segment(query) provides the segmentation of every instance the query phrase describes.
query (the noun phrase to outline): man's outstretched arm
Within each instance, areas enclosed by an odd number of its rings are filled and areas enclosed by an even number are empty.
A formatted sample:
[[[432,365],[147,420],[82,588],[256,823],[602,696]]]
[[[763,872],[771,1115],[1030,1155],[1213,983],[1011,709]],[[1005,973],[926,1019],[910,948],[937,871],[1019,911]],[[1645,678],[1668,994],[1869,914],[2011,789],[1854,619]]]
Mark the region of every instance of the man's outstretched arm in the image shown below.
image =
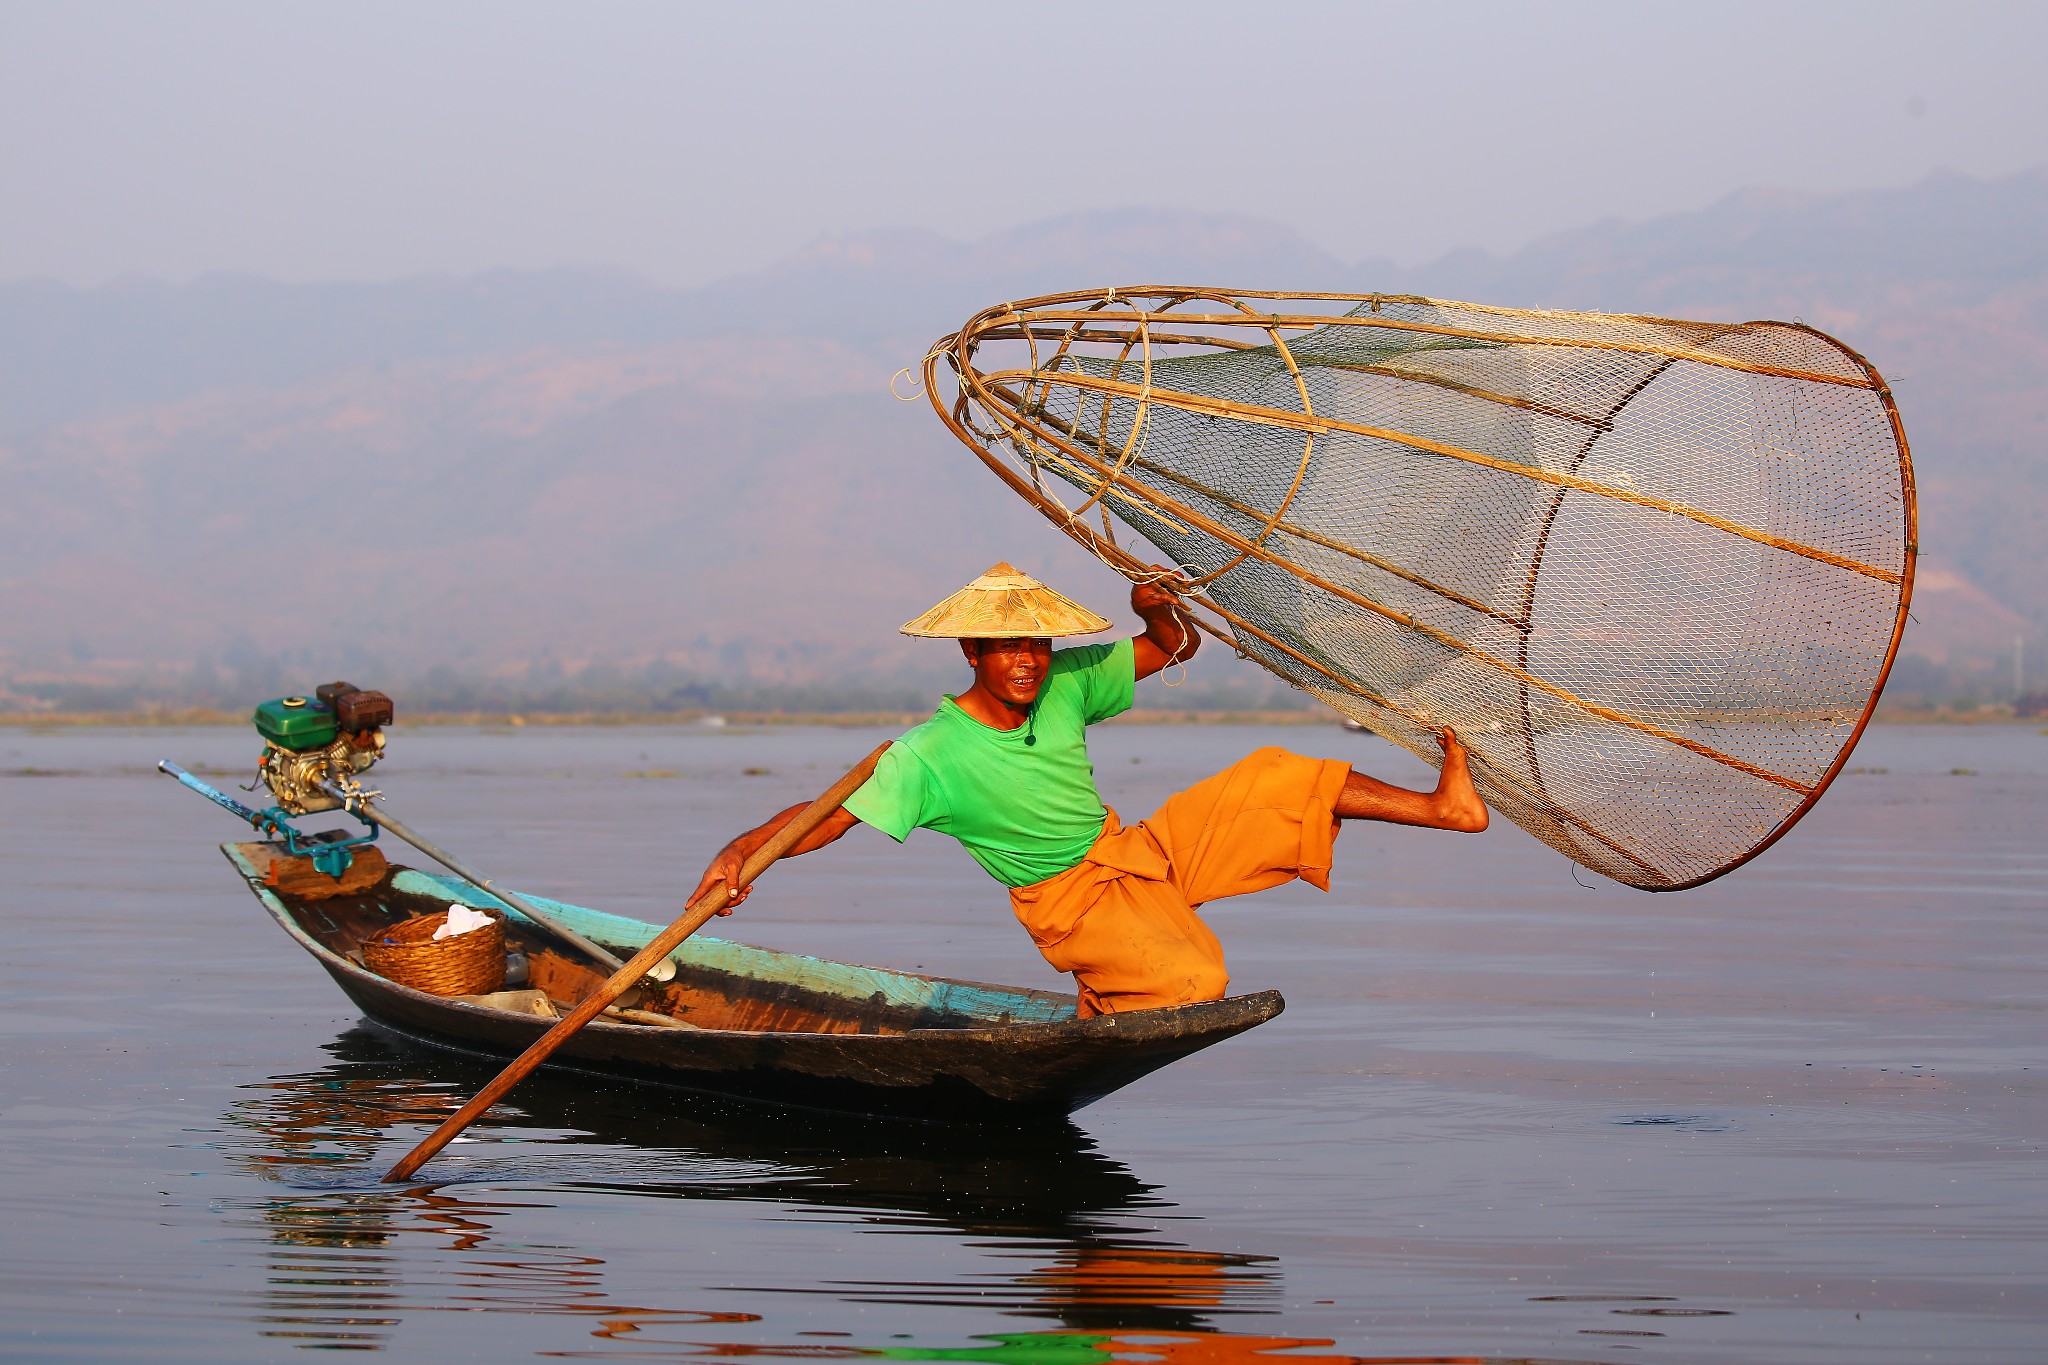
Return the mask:
[[[720,883],[737,890],[717,913],[729,914],[751,894],[752,885],[739,886],[739,878],[746,860],[750,857],[807,808],[809,803],[802,803],[784,810],[762,825],[735,838],[713,859],[687,903],[692,903]],[[810,852],[836,841],[859,821],[854,815],[842,808],[833,812],[784,856],[794,856]]]

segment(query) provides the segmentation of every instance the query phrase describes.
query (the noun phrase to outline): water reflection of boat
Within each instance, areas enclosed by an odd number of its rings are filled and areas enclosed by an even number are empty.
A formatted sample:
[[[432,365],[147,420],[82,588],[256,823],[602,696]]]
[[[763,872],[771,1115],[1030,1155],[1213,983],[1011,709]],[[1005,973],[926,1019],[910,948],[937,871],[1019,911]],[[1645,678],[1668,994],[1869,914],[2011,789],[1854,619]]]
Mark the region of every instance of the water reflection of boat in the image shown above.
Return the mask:
[[[526,1154],[538,1129],[579,1145],[573,1185],[545,1173],[512,1189],[452,1185],[399,1188],[372,1183],[393,1127],[432,1121],[488,1075],[487,1062],[418,1047],[367,1026],[334,1040],[330,1065],[253,1085],[222,1119],[232,1164],[276,1183],[262,1198],[215,1200],[215,1209],[265,1240],[267,1281],[248,1311],[263,1336],[299,1347],[375,1350],[418,1335],[421,1319],[445,1312],[568,1320],[567,1336],[471,1317],[461,1319],[465,1339],[497,1343],[497,1353],[623,1360],[740,1359],[952,1361],[994,1365],[1109,1365],[1137,1360],[1182,1365],[1392,1365],[1425,1357],[1371,1358],[1333,1352],[1332,1340],[1243,1331],[1283,1311],[1279,1263],[1271,1258],[1206,1251],[1161,1237],[1143,1224],[1175,1207],[1071,1124],[964,1131],[822,1115],[794,1124],[785,1111],[705,1099],[682,1115],[651,1111],[636,1088],[542,1073],[479,1124],[480,1136],[518,1126]],[[607,1288],[608,1262],[585,1247],[540,1244],[525,1219],[540,1208],[593,1195],[758,1203],[858,1220],[863,1233],[961,1236],[973,1254],[950,1280],[819,1280],[848,1261],[827,1245],[782,1278],[698,1308],[629,1302]],[[962,1307],[1024,1329],[932,1342],[902,1334],[933,1317],[954,1324]],[[589,1180],[605,1148],[627,1149],[635,1173],[657,1172],[654,1182]],[[867,1304],[897,1309],[867,1341],[834,1342],[807,1327],[877,1321]],[[741,1310],[768,1297],[788,1296],[790,1316]]]
[[[831,1297],[842,1302],[934,1306],[957,1303],[1057,1324],[1061,1331],[1204,1331],[1218,1318],[1275,1311],[1279,1269],[1269,1258],[1207,1252],[1160,1240],[1136,1219],[1171,1205],[1070,1123],[1019,1131],[930,1129],[847,1116],[791,1124],[785,1112],[707,1099],[686,1115],[652,1111],[636,1088],[542,1073],[478,1126],[482,1138],[515,1125],[532,1151],[532,1129],[568,1134],[581,1146],[632,1148],[632,1169],[656,1178],[628,1183],[586,1178],[605,1163],[580,1153],[575,1191],[638,1198],[755,1202],[858,1217],[869,1230],[973,1237],[976,1270],[948,1283],[811,1282],[750,1292]],[[434,1119],[439,1099],[463,1094],[488,1072],[485,1063],[423,1049],[360,1027],[331,1043],[332,1065],[258,1084],[223,1117],[234,1164],[293,1188],[225,1209],[264,1232],[278,1291],[265,1306],[266,1331],[300,1340],[374,1343],[407,1315],[458,1306],[405,1287],[408,1266],[426,1254],[434,1283],[459,1282],[459,1305],[493,1311],[591,1316],[601,1335],[757,1319],[757,1315],[638,1307],[613,1301],[603,1290],[603,1259],[518,1246],[519,1273],[511,1276],[499,1229],[523,1210],[552,1202],[545,1190],[512,1194],[453,1186],[400,1189],[369,1184],[391,1129]],[[435,1089],[422,1095],[423,1068]]]
[[[574,1133],[579,1144],[632,1149],[631,1182],[592,1178],[593,1162],[579,1168],[578,1186],[644,1197],[777,1202],[823,1208],[837,1204],[979,1234],[1106,1235],[1120,1228],[1115,1215],[1162,1207],[1151,1187],[1099,1151],[1087,1135],[1067,1120],[1019,1129],[950,1130],[897,1124],[856,1115],[817,1114],[798,1124],[777,1108],[701,1097],[680,1114],[671,1106],[649,1106],[645,1090],[597,1078],[542,1071],[479,1121],[472,1135],[485,1137],[508,1128]],[[230,1111],[226,1122],[261,1138],[240,1157],[245,1165],[297,1185],[374,1179],[390,1129],[433,1123],[493,1073],[490,1063],[421,1047],[371,1026],[352,1029],[327,1047],[336,1060],[328,1068],[250,1086],[255,1093]]]
[[[699,936],[675,950],[675,978],[637,1001],[642,1023],[591,1023],[555,1053],[564,1065],[614,1076],[804,1106],[963,1122],[1058,1118],[1162,1066],[1273,1018],[1284,1006],[1277,991],[1079,1021],[1069,995],[863,967]],[[459,903],[500,908],[493,898],[461,882],[376,862],[377,875],[339,884],[320,874],[298,875],[273,845],[250,843],[223,847],[271,915],[371,1018],[425,1042],[498,1056],[519,1054],[549,1027],[550,1019],[430,995],[379,976],[356,961],[360,943],[407,918]],[[529,985],[561,1003],[579,1001],[604,979],[581,955],[515,914],[507,918],[507,942],[529,965]],[[656,926],[534,897],[547,913],[625,957],[652,940]]]

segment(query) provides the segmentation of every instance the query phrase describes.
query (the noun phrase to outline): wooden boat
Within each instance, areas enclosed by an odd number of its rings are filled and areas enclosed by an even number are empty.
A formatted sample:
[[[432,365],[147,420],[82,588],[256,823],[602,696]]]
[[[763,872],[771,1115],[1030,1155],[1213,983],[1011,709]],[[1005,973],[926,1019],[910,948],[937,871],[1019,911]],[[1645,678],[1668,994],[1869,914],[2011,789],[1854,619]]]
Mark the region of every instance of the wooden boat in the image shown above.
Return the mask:
[[[698,935],[674,951],[675,978],[631,1003],[641,1022],[600,1018],[564,1044],[548,1065],[781,1104],[965,1123],[1068,1114],[1175,1060],[1268,1021],[1285,1008],[1278,991],[1080,1021],[1070,995],[829,961]],[[353,867],[338,881],[267,842],[221,846],[271,915],[373,1021],[419,1041],[494,1056],[516,1056],[551,1025],[547,1017],[422,993],[361,966],[359,944],[395,923],[456,904],[504,911],[508,951],[525,957],[528,987],[567,1007],[594,989],[604,975],[578,953],[488,894],[460,880],[388,864],[373,848],[360,851]],[[529,895],[539,909],[625,958],[652,941],[659,926]]]

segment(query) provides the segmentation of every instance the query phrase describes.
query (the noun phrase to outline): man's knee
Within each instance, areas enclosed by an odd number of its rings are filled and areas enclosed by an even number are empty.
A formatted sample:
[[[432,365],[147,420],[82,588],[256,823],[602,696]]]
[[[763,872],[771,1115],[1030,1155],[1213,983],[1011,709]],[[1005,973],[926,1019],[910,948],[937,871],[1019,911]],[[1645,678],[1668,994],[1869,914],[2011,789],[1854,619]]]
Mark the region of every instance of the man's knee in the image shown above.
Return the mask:
[[[1221,957],[1191,951],[1175,964],[1170,979],[1160,981],[1159,993],[1179,1005],[1221,999],[1226,994],[1229,982],[1226,966]]]
[[[1138,1009],[1163,1008],[1222,999],[1228,990],[1229,976],[1223,961],[1191,953],[1168,967],[1147,972],[1100,973],[1081,970],[1074,972],[1078,983],[1082,988],[1083,1018],[1095,1013],[1124,1012]]]
[[[1182,1003],[1192,1003],[1222,999],[1226,994],[1229,982],[1228,974],[1222,962],[1207,962],[1190,973],[1187,987],[1188,993]]]

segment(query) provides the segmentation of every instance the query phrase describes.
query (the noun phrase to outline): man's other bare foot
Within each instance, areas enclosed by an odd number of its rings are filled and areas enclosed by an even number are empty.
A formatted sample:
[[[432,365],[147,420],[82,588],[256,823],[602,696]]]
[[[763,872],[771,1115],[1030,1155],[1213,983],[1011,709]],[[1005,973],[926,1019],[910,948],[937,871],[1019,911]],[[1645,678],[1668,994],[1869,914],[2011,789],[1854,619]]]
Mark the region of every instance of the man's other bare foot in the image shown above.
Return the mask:
[[[1476,791],[1471,778],[1467,753],[1451,728],[1445,727],[1439,732],[1443,750],[1443,762],[1438,783],[1432,797],[1438,824],[1441,828],[1463,832],[1481,832],[1489,826],[1490,813]]]

